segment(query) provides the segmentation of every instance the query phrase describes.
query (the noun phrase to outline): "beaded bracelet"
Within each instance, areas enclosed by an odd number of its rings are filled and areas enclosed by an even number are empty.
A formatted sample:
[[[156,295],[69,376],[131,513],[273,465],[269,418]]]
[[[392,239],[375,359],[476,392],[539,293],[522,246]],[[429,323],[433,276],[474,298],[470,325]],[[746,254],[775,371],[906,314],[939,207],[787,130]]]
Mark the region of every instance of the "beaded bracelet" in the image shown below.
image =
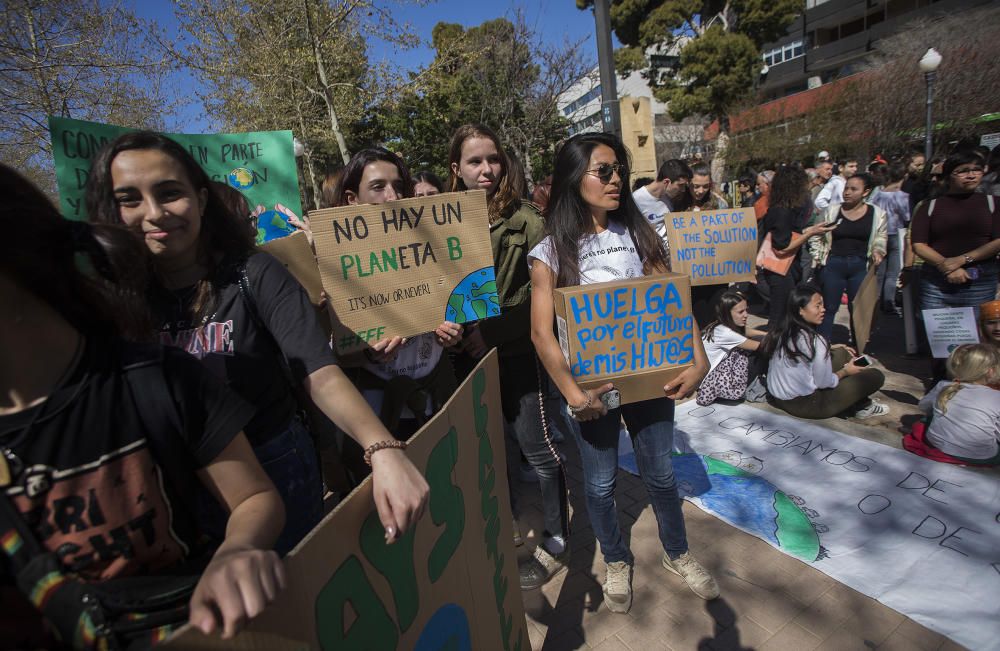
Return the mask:
[[[371,458],[374,453],[380,450],[390,448],[395,448],[403,450],[407,449],[407,443],[403,441],[393,440],[385,440],[374,443],[366,448],[364,454],[364,460],[367,465],[371,467]]]
[[[572,416],[576,417],[575,416],[579,413],[591,407],[593,400],[593,394],[589,391],[585,391],[587,396],[587,400],[585,404],[579,407],[573,407],[572,405],[566,404]]]

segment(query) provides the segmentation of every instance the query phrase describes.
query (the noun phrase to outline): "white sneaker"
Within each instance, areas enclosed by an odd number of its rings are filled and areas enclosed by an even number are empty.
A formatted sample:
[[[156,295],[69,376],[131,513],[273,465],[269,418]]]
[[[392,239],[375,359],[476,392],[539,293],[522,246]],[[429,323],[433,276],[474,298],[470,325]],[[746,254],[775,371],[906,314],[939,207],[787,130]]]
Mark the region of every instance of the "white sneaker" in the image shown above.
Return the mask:
[[[855,412],[854,417],[860,419],[866,419],[887,414],[889,413],[889,408],[876,400],[872,399],[868,406]]]
[[[694,593],[705,600],[711,600],[719,597],[720,592],[717,584],[711,574],[688,552],[684,552],[679,558],[671,560],[665,552],[662,558],[662,566],[667,570],[680,576]]]
[[[603,588],[604,602],[610,611],[617,613],[628,613],[632,603],[632,589],[631,585],[632,567],[624,560],[607,564],[606,578]]]

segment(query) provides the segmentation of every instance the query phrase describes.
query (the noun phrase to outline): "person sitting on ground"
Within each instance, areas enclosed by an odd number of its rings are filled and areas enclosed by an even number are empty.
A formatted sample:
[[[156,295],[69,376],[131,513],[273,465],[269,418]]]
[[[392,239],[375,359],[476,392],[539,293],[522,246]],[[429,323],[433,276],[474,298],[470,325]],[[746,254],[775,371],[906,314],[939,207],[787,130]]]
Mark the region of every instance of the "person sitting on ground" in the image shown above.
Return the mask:
[[[716,210],[729,208],[728,202],[715,191],[709,165],[704,163],[699,163],[691,168],[692,174],[690,186],[692,210]]]
[[[925,437],[928,443],[951,457],[972,465],[1000,465],[1000,362],[1000,349],[990,344],[967,344],[954,349],[947,362],[947,369],[952,381],[940,381],[920,402],[919,407],[931,419]]]
[[[980,305],[980,315],[979,319],[980,329],[980,335],[982,343],[989,343],[1000,350],[1000,300],[995,300]]]
[[[876,369],[858,366],[854,349],[841,345],[830,346],[829,341],[817,331],[825,313],[821,291],[813,285],[800,285],[794,289],[788,299],[786,312],[779,326],[768,333],[762,344],[762,352],[770,357],[767,379],[767,387],[773,405],[799,418],[820,419],[846,414],[862,419],[888,414],[888,407],[869,397],[883,386],[886,377]]]
[[[753,374],[752,356],[760,344],[759,339],[767,333],[747,327],[748,315],[748,303],[743,295],[735,291],[727,291],[721,295],[715,305],[715,320],[707,326],[702,336],[703,342],[710,366],[710,370],[698,389],[697,404],[704,406],[711,404],[717,399],[738,400],[743,398]]]

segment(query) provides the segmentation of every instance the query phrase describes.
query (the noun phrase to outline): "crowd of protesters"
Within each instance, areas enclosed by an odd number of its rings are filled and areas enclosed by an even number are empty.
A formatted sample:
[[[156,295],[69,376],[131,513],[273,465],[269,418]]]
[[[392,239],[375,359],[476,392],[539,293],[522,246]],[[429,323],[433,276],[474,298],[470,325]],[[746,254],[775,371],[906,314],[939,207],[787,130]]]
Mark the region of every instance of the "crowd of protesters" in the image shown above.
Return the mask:
[[[501,316],[465,325],[445,321],[431,332],[407,337],[391,332],[358,354],[337,356],[306,292],[280,262],[254,248],[249,205],[210,179],[185,149],[163,135],[135,131],[109,142],[93,161],[86,189],[87,223],[69,221],[14,169],[0,170],[7,197],[0,214],[9,237],[0,244],[0,516],[6,560],[0,567],[6,618],[19,618],[20,646],[45,646],[54,636],[81,647],[100,639],[140,645],[184,622],[228,638],[276,597],[285,583],[281,559],[322,519],[325,485],[315,435],[299,406],[305,401],[344,436],[335,450],[353,486],[371,472],[374,500],[388,545],[416,524],[428,504],[429,484],[404,454],[407,440],[440,409],[484,354],[497,350],[509,476],[516,476],[523,457],[540,486],[544,527],[535,551],[520,567],[521,589],[538,588],[569,565],[567,476],[561,446],[571,438],[580,452],[586,509],[607,567],[603,602],[616,614],[631,609],[634,557],[620,530],[615,501],[619,432],[624,422],[655,514],[662,551],[659,563],[704,600],[719,596],[718,584],[690,552],[671,457],[675,400],[764,400],[800,418],[883,416],[889,408],[872,398],[886,379],[851,339],[833,344],[834,319],[843,301],[850,312],[863,279],[877,270],[882,310],[895,319],[897,284],[915,283],[921,308],[972,307],[981,323],[982,344],[959,348],[935,370],[940,381],[921,403],[929,415],[924,442],[963,463],[997,464],[1000,315],[997,299],[1000,208],[994,198],[997,153],[961,148],[937,163],[916,156],[890,161],[833,160],[823,151],[811,168],[788,164],[738,177],[731,200],[712,179],[709,166],[668,159],[651,179],[632,179],[628,151],[617,136],[579,133],[559,147],[551,173],[529,193],[522,169],[492,129],[466,124],[452,135],[446,182],[429,172],[412,173],[403,158],[379,146],[362,150],[322,184],[325,207],[373,204],[458,190],[485,190]],[[663,219],[669,212],[727,209],[731,205],[754,211],[761,240],[794,260],[785,274],[763,269],[756,283],[693,288],[693,364],[665,387],[661,398],[620,406],[604,399],[614,385],[584,390],[574,378],[553,332],[553,289],[669,272],[672,258]],[[179,584],[187,587],[170,620],[119,627],[131,613],[115,611],[102,596],[137,589],[143,598]],[[749,304],[760,296],[768,302],[766,326],[748,328]],[[291,215],[289,222],[308,231],[308,219]]]

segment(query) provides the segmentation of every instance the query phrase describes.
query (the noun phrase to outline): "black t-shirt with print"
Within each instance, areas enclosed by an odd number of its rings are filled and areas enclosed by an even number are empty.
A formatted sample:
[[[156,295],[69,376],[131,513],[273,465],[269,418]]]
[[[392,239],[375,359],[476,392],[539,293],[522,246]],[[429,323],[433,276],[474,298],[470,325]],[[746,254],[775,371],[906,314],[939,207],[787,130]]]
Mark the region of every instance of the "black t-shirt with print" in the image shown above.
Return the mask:
[[[265,253],[254,253],[246,262],[247,274],[260,318],[269,332],[263,332],[257,325],[240,291],[237,264],[225,265],[219,273],[219,295],[214,311],[201,326],[192,325],[185,317],[195,296],[194,288],[153,295],[154,314],[160,329],[160,343],[181,348],[197,358],[257,410],[245,431],[252,444],[261,445],[286,427],[298,407],[280,362],[283,354],[297,384],[313,371],[338,362],[326,334],[319,323],[316,312],[303,288],[278,260]]]
[[[11,449],[25,467],[18,480],[5,491],[45,547],[56,553],[67,569],[91,581],[122,576],[157,573],[200,551],[209,543],[198,530],[193,514],[199,482],[195,473],[219,455],[251,418],[252,408],[184,353],[159,346],[88,340],[61,386],[42,404],[18,413],[0,417],[0,444]],[[161,401],[157,410],[150,395],[135,395],[147,391],[169,392],[172,402]],[[125,367],[139,359],[146,370],[138,382]],[[5,558],[0,563],[0,584],[10,580]],[[159,382],[149,382],[151,373],[161,373]]]

